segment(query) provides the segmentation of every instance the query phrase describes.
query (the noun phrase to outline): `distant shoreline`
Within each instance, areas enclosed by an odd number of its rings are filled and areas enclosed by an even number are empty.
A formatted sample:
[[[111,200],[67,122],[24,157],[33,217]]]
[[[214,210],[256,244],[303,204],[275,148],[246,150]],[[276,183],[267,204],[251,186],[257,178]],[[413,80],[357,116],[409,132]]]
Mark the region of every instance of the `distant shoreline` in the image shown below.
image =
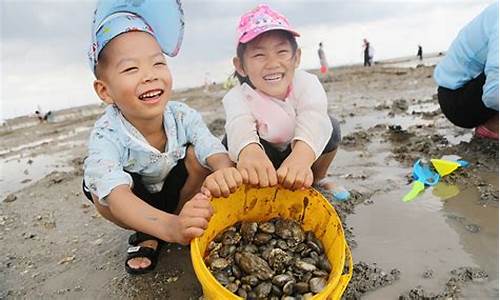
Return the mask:
[[[101,103],[94,104],[89,104],[81,106],[77,106],[53,111],[54,115],[53,122],[59,122],[71,119],[75,120],[97,115],[102,113],[105,106]],[[34,126],[40,123],[40,122],[33,112],[32,114],[24,115],[6,119],[1,121],[0,128],[0,136],[8,131],[26,127]],[[375,65],[395,64],[409,62],[417,60],[416,56],[405,56],[393,58],[373,61]],[[203,86],[197,86],[193,87],[185,88],[174,90],[174,97],[176,93],[182,93],[197,89],[203,88]],[[362,63],[357,63],[353,64],[334,66],[331,69],[341,69],[362,66]],[[446,53],[444,52],[435,52],[424,55],[424,59],[435,58],[442,56]],[[313,69],[309,69],[306,71],[319,71],[319,69],[315,68]]]

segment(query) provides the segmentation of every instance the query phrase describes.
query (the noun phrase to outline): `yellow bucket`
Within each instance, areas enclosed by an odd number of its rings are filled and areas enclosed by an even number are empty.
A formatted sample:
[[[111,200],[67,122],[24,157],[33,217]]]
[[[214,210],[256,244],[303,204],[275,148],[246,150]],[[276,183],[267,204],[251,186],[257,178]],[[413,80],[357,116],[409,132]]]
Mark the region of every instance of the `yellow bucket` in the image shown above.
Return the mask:
[[[254,188],[243,186],[227,198],[215,198],[211,200],[215,212],[210,221],[207,229],[202,236],[194,239],[191,243],[191,257],[195,273],[202,287],[205,299],[209,300],[224,299],[242,299],[225,288],[216,280],[206,266],[203,260],[209,242],[221,231],[227,227],[239,221],[264,221],[275,217],[290,218],[299,221],[305,231],[313,231],[324,245],[326,254],[332,266],[332,270],[326,286],[320,293],[315,295],[312,299],[340,299],[352,275],[352,258],[345,239],[341,222],[334,208],[320,193],[313,189],[302,191],[291,191],[280,187],[260,188]],[[348,272],[343,274],[344,267],[347,262]]]

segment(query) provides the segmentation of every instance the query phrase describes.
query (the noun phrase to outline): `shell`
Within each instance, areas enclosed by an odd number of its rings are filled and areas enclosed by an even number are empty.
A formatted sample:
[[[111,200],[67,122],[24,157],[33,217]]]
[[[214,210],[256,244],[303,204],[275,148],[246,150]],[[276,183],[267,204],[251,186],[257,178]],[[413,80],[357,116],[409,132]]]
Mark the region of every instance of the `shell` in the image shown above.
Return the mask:
[[[331,269],[331,265],[328,259],[325,255],[323,255],[319,257],[318,262],[318,267],[327,272],[330,273],[332,268]]]
[[[308,292],[310,291],[309,287],[309,283],[305,282],[297,282],[294,287],[297,293],[303,294]]]
[[[326,285],[326,280],[322,277],[314,277],[316,278],[312,278],[309,282],[309,285],[311,292],[316,293],[322,292],[320,291],[323,290]]]
[[[271,291],[272,285],[270,282],[266,281],[265,281],[261,283],[255,288],[255,292],[257,296],[259,299],[263,299],[267,298]]]
[[[264,245],[268,243],[272,238],[272,236],[271,234],[263,233],[259,233],[255,235],[254,242],[257,245]]]
[[[275,227],[274,223],[270,222],[262,222],[258,227],[258,228],[261,232],[271,234],[275,233]]]
[[[295,281],[290,281],[286,283],[285,284],[283,287],[283,294],[286,295],[291,295],[293,293],[294,289]]]
[[[211,262],[210,267],[211,269],[216,271],[218,270],[222,270],[230,266],[231,262],[230,260],[223,258],[216,258]]]
[[[240,229],[241,235],[244,241],[248,243],[252,241],[254,237],[257,232],[258,228],[258,224],[255,222],[242,222],[241,225]]]
[[[294,281],[292,276],[291,276],[287,274],[280,274],[273,277],[272,282],[273,284],[281,288],[282,287],[288,282],[290,281]]]
[[[304,233],[299,222],[288,219],[276,218],[262,223],[245,221],[239,222],[219,233],[208,245],[205,262],[217,280],[230,291],[245,299],[302,300],[311,298],[325,287],[332,268],[324,252],[323,243],[310,231]]]
[[[241,278],[241,282],[251,287],[256,286],[259,282],[259,278],[256,277],[258,276],[253,275],[249,275]]]
[[[264,280],[270,279],[273,277],[274,273],[265,260],[254,254],[245,252],[239,253],[238,251],[235,255],[236,262],[243,271],[248,274],[252,274],[258,277],[259,279]]]
[[[312,272],[316,270],[318,268],[313,264],[309,263],[302,260],[296,260],[294,265],[297,271],[298,270],[304,272]]]
[[[271,268],[272,268],[278,273],[283,271],[293,258],[293,257],[281,249],[277,248],[275,248],[270,251],[267,260]]]

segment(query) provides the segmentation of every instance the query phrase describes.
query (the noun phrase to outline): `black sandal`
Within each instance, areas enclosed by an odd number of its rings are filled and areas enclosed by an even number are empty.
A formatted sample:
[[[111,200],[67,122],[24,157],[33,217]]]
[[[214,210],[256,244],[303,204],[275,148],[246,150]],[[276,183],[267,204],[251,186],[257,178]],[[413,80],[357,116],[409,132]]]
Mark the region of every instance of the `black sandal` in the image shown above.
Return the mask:
[[[156,266],[158,258],[159,251],[161,247],[162,242],[155,237],[141,232],[136,232],[129,237],[129,244],[132,246],[127,249],[127,257],[125,263],[125,268],[128,273],[134,275],[144,274],[149,272],[153,270]],[[129,266],[128,262],[132,259],[139,257],[146,258],[150,260],[150,265],[145,268],[133,268]],[[156,249],[150,247],[144,246],[140,246],[137,244],[148,240],[156,240],[158,243]]]

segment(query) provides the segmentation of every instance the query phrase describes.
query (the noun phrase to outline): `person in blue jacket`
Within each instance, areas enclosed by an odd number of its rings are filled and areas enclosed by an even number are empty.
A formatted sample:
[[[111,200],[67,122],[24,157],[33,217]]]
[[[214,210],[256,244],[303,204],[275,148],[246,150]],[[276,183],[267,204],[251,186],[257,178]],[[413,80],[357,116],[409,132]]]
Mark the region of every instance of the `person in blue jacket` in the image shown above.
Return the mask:
[[[434,78],[438,85],[438,99],[443,114],[453,123],[457,126],[465,128],[475,128],[476,136],[498,140],[498,102],[499,98],[498,79],[499,46],[498,17],[499,5],[497,1],[490,5],[462,29],[451,45],[445,57],[437,66],[434,72]]]

